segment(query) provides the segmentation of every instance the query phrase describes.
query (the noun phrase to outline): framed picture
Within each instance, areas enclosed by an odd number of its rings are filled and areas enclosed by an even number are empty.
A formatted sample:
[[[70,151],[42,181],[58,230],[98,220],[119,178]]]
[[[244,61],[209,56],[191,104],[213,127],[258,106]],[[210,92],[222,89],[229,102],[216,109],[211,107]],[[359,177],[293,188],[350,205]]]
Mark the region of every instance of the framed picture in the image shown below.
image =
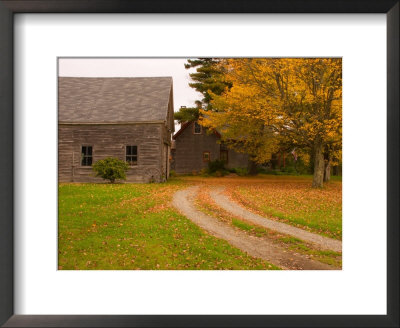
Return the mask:
[[[220,2],[144,1],[6,1],[0,1],[1,136],[0,179],[0,264],[0,323],[6,327],[70,326],[74,327],[105,326],[238,326],[299,327],[358,326],[395,327],[399,325],[398,260],[399,176],[399,1],[298,1]],[[161,66],[175,72],[173,61],[181,63],[196,58],[223,58],[227,81],[242,81],[229,72],[240,67],[264,67],[270,59],[270,68],[283,58],[281,65],[295,65],[298,73],[306,60],[322,59],[318,64],[331,61],[343,75],[343,267],[341,253],[342,216],[340,212],[340,229],[324,231],[337,255],[328,254],[316,267],[326,268],[333,263],[334,271],[315,271],[311,265],[306,270],[274,271],[275,263],[243,262],[253,250],[235,254],[239,261],[221,264],[218,260],[209,268],[185,255],[186,262],[153,261],[151,257],[137,259],[133,253],[119,252],[126,246],[131,249],[146,247],[128,241],[129,230],[124,230],[111,252],[101,253],[95,261],[86,257],[91,248],[83,243],[77,252],[73,246],[80,238],[75,231],[88,236],[106,227],[114,230],[113,207],[81,227],[74,218],[85,214],[87,201],[74,198],[67,209],[75,208],[71,216],[65,211],[71,190],[57,183],[110,180],[110,185],[125,175],[107,176],[98,163],[109,155],[119,158],[126,167],[128,182],[146,182],[146,186],[137,197],[141,197],[158,182],[163,182],[171,175],[170,161],[179,162],[168,138],[161,147],[160,168],[143,168],[152,145],[130,137],[135,133],[145,137],[159,122],[152,115],[160,109],[152,103],[152,98],[167,103],[167,134],[174,130],[172,113],[178,99],[184,111],[191,105],[175,95],[180,86],[178,78],[160,77]],[[226,165],[238,159],[227,142],[199,150],[199,163],[205,167],[219,159]],[[289,150],[275,152],[268,159],[268,170],[294,163],[303,155],[291,145]],[[191,123],[184,120],[175,142],[188,132],[188,138],[208,138],[206,123]],[[126,112],[122,123],[112,106],[127,97],[148,111],[138,112]],[[117,145],[103,142],[116,123],[122,135],[130,135]],[[157,211],[157,204],[145,209],[133,207],[122,196],[120,206],[139,215]],[[174,226],[174,240],[186,240],[179,228],[180,217],[168,212],[167,220]],[[129,69],[128,62],[150,72],[123,78]],[[236,221],[236,228],[246,230],[253,215],[246,222]],[[280,199],[287,190],[267,194]],[[250,192],[267,195],[266,190],[250,188]],[[214,94],[220,106],[232,107]],[[195,210],[189,207],[183,214],[189,218]],[[101,124],[101,138],[92,126]],[[95,179],[90,172],[95,165],[99,173]],[[99,86],[102,91],[95,96],[91,91]],[[146,93],[155,91],[155,96],[146,100]],[[321,226],[311,228],[310,239]],[[219,125],[213,137],[221,138]],[[212,239],[214,250],[219,247],[218,240]],[[293,256],[310,256],[299,250]],[[240,98],[241,93],[233,90],[231,96]],[[112,72],[106,72],[110,62],[114,62]],[[93,141],[87,137],[91,132],[98,137]],[[165,249],[163,257],[175,256]],[[200,169],[191,169],[191,173],[198,175]],[[183,197],[173,201],[180,203],[187,200]],[[231,170],[239,176],[244,170]],[[80,253],[69,258],[69,251]],[[99,242],[106,248],[107,239]],[[72,230],[64,229],[66,221]],[[260,264],[263,270],[252,270]],[[137,190],[124,190],[133,195]],[[240,197],[232,190],[231,197]],[[89,192],[85,197],[97,197]],[[325,209],[317,205],[320,214]],[[340,110],[342,88],[340,83]]]

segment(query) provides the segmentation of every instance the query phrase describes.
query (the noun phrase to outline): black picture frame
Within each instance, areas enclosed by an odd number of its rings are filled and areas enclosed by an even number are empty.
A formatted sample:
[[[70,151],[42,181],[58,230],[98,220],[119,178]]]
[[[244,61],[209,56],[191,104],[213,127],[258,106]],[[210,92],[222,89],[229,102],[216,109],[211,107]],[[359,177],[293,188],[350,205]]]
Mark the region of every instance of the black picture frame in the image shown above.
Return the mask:
[[[0,0],[0,147],[1,151],[0,162],[0,322],[4,327],[120,327],[163,326],[190,327],[204,326],[295,327],[399,327],[399,161],[399,0],[224,0],[209,0],[195,1],[173,0],[97,0],[85,1],[63,0],[40,0],[36,1]],[[14,179],[13,112],[13,18],[15,13],[385,13],[387,17],[387,243],[387,315],[299,315],[287,316],[277,315],[235,316],[215,315],[211,316],[163,315],[158,316],[122,315],[14,315],[13,224]]]

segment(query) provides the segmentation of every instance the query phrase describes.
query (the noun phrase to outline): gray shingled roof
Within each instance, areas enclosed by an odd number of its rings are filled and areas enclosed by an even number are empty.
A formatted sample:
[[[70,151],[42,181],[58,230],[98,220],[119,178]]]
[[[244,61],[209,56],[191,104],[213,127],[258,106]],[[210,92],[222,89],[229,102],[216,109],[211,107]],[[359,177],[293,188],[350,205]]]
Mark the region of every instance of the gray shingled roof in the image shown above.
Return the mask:
[[[59,122],[74,123],[113,123],[155,121],[161,121],[166,120],[167,116],[169,99],[172,86],[172,77],[109,78],[59,77],[58,81],[59,95]]]

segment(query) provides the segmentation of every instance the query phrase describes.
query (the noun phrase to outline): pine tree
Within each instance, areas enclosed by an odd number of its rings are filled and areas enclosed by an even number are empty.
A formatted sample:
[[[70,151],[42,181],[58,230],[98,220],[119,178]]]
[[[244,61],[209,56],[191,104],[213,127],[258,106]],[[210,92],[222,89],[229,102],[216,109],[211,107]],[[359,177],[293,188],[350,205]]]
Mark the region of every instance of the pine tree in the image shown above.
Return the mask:
[[[196,107],[188,107],[182,106],[179,110],[179,111],[174,113],[174,119],[178,121],[180,123],[196,121],[199,119],[199,113],[200,115],[199,108],[200,110],[202,104],[201,101],[196,101]]]
[[[174,118],[180,123],[188,121],[197,121],[200,116],[200,109],[206,110],[212,110],[210,91],[217,95],[221,95],[225,90],[230,88],[232,84],[224,81],[224,75],[218,66],[222,59],[208,58],[200,58],[196,59],[189,59],[185,65],[185,69],[196,68],[196,73],[190,73],[189,75],[193,82],[188,85],[203,95],[202,101],[196,101],[194,107],[182,107],[174,114]]]
[[[225,82],[224,75],[219,66],[219,63],[224,59],[210,58],[199,58],[192,60],[190,58],[185,66],[186,69],[196,68],[196,73],[191,73],[189,74],[191,78],[194,82],[188,84],[193,88],[199,92],[203,95],[202,103],[201,107],[205,110],[212,110],[212,106],[211,102],[212,98],[209,91],[211,91],[213,94],[220,95],[228,88],[228,89],[233,85],[229,82]]]

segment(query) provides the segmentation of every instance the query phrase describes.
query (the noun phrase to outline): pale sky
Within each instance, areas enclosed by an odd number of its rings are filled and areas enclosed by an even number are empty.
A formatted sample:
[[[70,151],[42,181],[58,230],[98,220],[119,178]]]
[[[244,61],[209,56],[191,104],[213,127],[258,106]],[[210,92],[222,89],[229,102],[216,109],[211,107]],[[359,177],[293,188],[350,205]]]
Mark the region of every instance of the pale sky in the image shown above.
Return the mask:
[[[187,85],[190,81],[189,72],[195,72],[195,69],[186,70],[183,65],[188,60],[185,58],[59,58],[59,76],[74,77],[151,77],[172,76],[173,82],[174,110],[177,111],[182,106],[193,107],[195,100],[200,100],[202,95]]]

